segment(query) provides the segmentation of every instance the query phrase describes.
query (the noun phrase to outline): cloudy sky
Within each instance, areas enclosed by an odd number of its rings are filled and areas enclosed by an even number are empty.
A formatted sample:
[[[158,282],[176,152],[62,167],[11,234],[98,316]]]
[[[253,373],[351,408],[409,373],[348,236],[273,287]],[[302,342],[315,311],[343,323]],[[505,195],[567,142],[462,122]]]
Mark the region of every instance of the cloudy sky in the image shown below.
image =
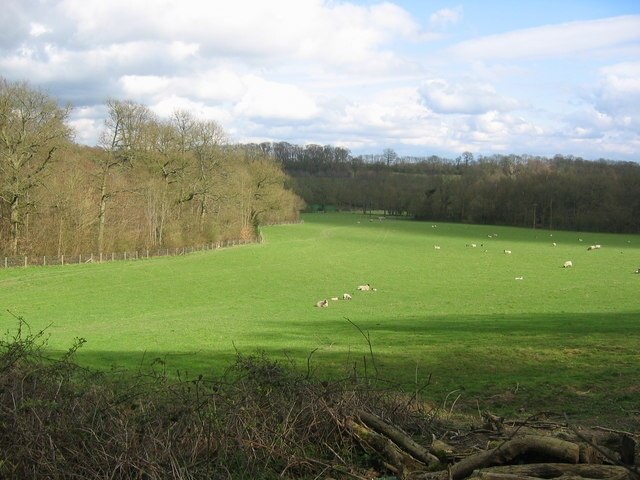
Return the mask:
[[[486,155],[494,153],[571,154],[591,159],[600,158],[640,161],[640,1],[632,0],[441,1],[301,0],[3,0],[0,21],[0,76],[10,80],[26,80],[74,108],[72,120],[78,142],[94,145],[105,118],[104,102],[108,97],[143,102],[162,117],[177,109],[187,109],[201,118],[219,121],[234,142],[281,141],[341,145],[356,153],[379,153],[385,148],[393,148],[401,155],[440,155],[454,157],[465,151]]]

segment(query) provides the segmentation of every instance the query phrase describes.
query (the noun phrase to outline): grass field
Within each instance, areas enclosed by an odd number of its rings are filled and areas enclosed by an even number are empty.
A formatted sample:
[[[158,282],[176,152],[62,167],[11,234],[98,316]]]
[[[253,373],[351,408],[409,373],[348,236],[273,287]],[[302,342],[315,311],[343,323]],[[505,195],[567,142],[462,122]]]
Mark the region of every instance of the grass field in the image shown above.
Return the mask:
[[[576,418],[594,416],[639,421],[640,407],[640,276],[633,273],[640,265],[640,236],[550,231],[467,225],[419,223],[402,220],[369,221],[367,217],[354,214],[317,214],[304,216],[304,224],[265,227],[265,243],[189,255],[128,262],[0,270],[0,331],[12,332],[20,315],[34,331],[47,327],[51,350],[66,350],[77,336],[87,340],[77,357],[84,365],[105,368],[115,365],[134,368],[162,357],[170,370],[198,374],[219,373],[238,351],[247,354],[263,351],[276,358],[291,359],[300,369],[306,369],[308,355],[318,376],[345,376],[356,367],[361,374],[378,369],[380,375],[410,391],[430,381],[423,394],[437,405],[458,398],[458,408],[488,408],[503,412],[564,411]],[[354,300],[331,302],[330,308],[313,308],[316,300],[351,293]],[[369,282],[377,292],[355,292],[355,286]],[[351,322],[369,335],[374,359],[362,334]],[[561,269],[564,260],[572,260],[574,268]],[[602,244],[599,250],[587,251],[588,244]]]

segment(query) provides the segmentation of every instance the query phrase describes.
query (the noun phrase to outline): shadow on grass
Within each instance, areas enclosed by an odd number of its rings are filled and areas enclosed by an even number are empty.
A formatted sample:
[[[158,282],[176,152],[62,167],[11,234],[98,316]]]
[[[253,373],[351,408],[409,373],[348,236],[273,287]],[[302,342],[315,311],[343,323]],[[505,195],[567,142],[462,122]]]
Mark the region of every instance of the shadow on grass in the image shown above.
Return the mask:
[[[260,328],[253,344],[244,343],[239,350],[183,352],[80,351],[77,358],[80,363],[95,368],[141,369],[162,368],[169,374],[184,377],[217,377],[233,362],[237,352],[247,355],[261,352],[300,371],[320,379],[352,377],[377,383],[382,387],[413,394],[418,391],[428,401],[448,409],[456,399],[458,408],[473,411],[490,409],[503,413],[523,414],[544,411],[569,414],[579,418],[594,417],[621,418],[640,417],[636,407],[640,402],[640,356],[638,352],[640,333],[640,313],[581,314],[438,317],[419,317],[397,321],[379,318],[353,325],[344,318],[324,319],[315,323],[291,323]],[[294,347],[282,349],[283,340]]]

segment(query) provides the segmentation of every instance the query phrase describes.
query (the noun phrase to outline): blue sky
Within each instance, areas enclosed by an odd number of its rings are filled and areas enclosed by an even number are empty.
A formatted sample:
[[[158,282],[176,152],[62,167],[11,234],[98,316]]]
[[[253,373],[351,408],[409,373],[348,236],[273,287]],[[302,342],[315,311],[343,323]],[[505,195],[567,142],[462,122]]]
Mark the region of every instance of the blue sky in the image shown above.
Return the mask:
[[[545,155],[570,154],[584,157],[640,161],[640,1],[447,1],[233,0],[109,0],[3,0],[4,15],[0,19],[0,75],[9,80],[25,80],[75,107],[71,121],[78,142],[95,145],[104,123],[106,98],[128,99],[143,103],[164,118],[179,108],[220,123],[233,142],[281,141],[341,145],[357,153],[377,153],[392,147],[401,155],[440,155],[454,157],[467,150],[477,154],[509,153]]]

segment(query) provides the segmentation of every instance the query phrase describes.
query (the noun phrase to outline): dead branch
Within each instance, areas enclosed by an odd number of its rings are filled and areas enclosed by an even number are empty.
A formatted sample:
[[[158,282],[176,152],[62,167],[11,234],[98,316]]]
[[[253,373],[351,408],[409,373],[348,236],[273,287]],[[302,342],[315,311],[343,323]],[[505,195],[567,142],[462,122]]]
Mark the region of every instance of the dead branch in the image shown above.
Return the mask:
[[[359,423],[352,419],[347,419],[345,423],[348,429],[358,440],[361,445],[367,452],[381,456],[387,468],[401,478],[406,478],[410,472],[417,472],[424,471],[425,465],[415,459],[410,455],[406,453],[399,448],[390,440],[386,437],[377,433],[366,426]]]
[[[365,425],[394,442],[398,447],[419,461],[429,466],[436,465],[439,463],[439,459],[404,433],[392,425],[388,424],[378,417],[373,414],[362,411],[357,415]]]
[[[628,470],[622,467],[606,465],[588,465],[582,464],[572,465],[560,463],[538,463],[540,464],[514,465],[492,467],[476,471],[470,478],[479,478],[485,480],[498,480],[530,478],[534,477],[538,479],[542,478],[546,479],[557,478],[575,478],[609,480],[634,480],[634,478]]]
[[[510,440],[493,449],[470,456],[453,465],[448,472],[440,472],[438,476],[430,475],[414,478],[418,479],[434,478],[456,480],[460,480],[471,475],[474,470],[483,469],[489,467],[507,464],[524,457],[533,457],[549,459],[564,463],[577,464],[579,460],[580,447],[576,444],[559,439],[529,435],[523,437]]]

